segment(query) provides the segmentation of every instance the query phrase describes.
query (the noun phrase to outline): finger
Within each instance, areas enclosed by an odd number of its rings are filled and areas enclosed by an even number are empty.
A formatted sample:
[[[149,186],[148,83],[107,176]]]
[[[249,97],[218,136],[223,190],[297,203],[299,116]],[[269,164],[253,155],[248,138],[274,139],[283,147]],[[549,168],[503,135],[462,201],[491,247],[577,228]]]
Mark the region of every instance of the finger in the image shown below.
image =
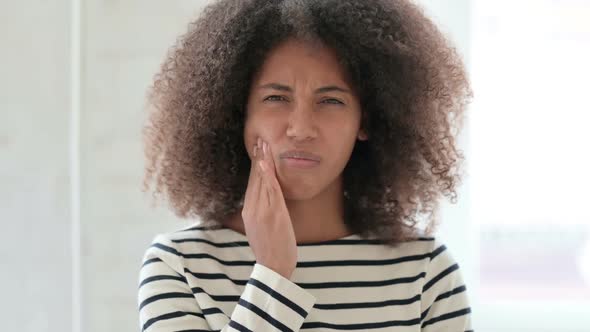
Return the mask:
[[[260,193],[259,204],[261,208],[267,208],[271,206],[271,197],[272,195],[269,189],[268,179],[269,175],[268,165],[264,162],[266,161],[262,160],[258,163],[261,170],[261,184]]]
[[[255,145],[253,149],[253,154],[251,162],[251,168],[245,195],[244,200],[244,206],[252,206],[253,202],[255,206],[255,204],[258,199],[259,195],[260,186],[261,182],[259,172],[257,169],[257,160],[260,158],[261,150]]]
[[[252,152],[251,161],[251,167],[250,172],[248,178],[246,190],[244,200],[244,204],[245,206],[247,202],[251,196],[252,187],[254,180],[253,182],[254,177],[253,173],[255,169],[255,160],[254,156],[256,155],[256,144],[253,148]]]
[[[277,178],[273,175],[271,171],[267,169],[266,173],[263,177],[263,187],[261,190],[268,192],[269,201],[269,205],[276,207],[284,204],[284,198],[280,184]]]
[[[255,173],[255,178],[257,191],[256,192],[256,202],[255,206],[258,206],[261,201],[263,200],[264,192],[263,184],[262,179],[262,170],[260,166],[260,162],[263,158],[263,151],[262,140],[259,136],[257,139],[257,153],[255,159],[254,169]]]
[[[272,184],[271,178],[274,177],[274,170],[270,166],[269,159],[272,159],[272,157],[269,158],[268,145],[266,142],[263,142],[263,149],[262,165],[264,168],[262,173],[263,187],[262,191],[265,192],[266,199],[269,206],[274,206],[275,198],[274,200],[275,195],[274,190]]]
[[[260,165],[259,167],[260,169],[261,184],[260,193],[260,200],[266,204],[267,209],[272,206],[271,198],[272,194],[269,190],[268,182],[269,172],[269,168],[268,163],[265,159],[264,152],[263,153],[259,161]],[[261,150],[264,151],[262,146],[261,145]]]
[[[271,171],[271,174],[276,177],[276,170],[275,163],[273,155],[271,148],[269,144],[265,142],[265,145],[263,146],[264,158],[267,162]]]
[[[276,206],[276,204],[281,202],[281,199],[284,203],[284,199],[280,185],[276,176],[276,171],[272,153],[269,143],[268,144],[263,145],[263,155],[264,165],[266,166],[266,170],[263,175],[263,184],[268,194],[269,204],[272,206]]]

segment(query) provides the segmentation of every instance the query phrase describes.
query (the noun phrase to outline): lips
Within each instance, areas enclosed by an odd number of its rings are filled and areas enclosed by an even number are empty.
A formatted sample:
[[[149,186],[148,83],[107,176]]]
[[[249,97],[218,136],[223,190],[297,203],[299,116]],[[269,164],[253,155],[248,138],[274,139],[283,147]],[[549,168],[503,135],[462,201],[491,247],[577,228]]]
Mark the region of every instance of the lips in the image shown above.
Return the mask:
[[[320,157],[310,152],[302,150],[290,150],[280,154],[280,158],[284,159],[287,158],[306,160],[319,162],[321,159]]]

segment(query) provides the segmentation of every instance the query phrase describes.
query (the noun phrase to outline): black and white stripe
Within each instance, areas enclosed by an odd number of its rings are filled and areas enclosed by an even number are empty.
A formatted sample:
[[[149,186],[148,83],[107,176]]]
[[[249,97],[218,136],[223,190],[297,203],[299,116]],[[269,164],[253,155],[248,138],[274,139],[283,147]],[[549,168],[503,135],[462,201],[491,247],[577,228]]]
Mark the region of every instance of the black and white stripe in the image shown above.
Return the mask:
[[[290,280],[262,265],[257,263],[243,235],[225,228],[215,229],[199,226],[193,226],[175,232],[158,235],[146,251],[140,269],[138,304],[141,331],[296,331],[300,330],[313,331],[325,329],[352,331],[435,331],[442,326],[458,331],[471,331],[471,310],[459,267],[444,245],[434,238],[428,237],[405,243],[395,248],[387,248],[376,239],[364,239],[354,236],[332,241],[298,246],[300,258],[295,272]]]

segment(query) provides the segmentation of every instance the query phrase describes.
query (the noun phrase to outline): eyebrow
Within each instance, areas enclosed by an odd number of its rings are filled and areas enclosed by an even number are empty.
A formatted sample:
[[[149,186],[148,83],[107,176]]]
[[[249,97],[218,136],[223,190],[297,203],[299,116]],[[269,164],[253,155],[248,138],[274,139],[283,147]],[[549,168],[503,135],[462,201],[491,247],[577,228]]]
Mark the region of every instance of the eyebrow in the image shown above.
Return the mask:
[[[289,92],[292,92],[293,90],[291,87],[277,83],[270,83],[262,85],[261,85],[257,88],[262,89],[272,89]],[[323,93],[333,91],[337,91],[345,93],[351,93],[350,90],[333,85],[329,85],[331,86],[327,86],[321,87],[315,90],[315,93]]]

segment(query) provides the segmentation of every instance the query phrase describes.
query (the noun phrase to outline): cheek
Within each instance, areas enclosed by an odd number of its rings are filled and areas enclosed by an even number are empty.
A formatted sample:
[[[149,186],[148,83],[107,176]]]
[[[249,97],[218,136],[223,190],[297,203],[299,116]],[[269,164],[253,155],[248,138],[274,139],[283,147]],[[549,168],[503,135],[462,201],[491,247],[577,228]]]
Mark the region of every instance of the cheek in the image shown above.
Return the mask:
[[[247,130],[249,129],[245,128],[244,133],[244,138],[243,136],[245,146],[247,150],[251,152],[256,141],[256,137],[253,133],[252,130]]]
[[[329,133],[332,141],[338,141],[342,143],[349,142],[355,139],[360,126],[360,122],[355,118],[350,115],[344,118],[332,119],[327,123],[325,127]]]
[[[356,142],[357,134],[357,129],[352,127],[347,128],[345,127],[341,127],[340,130],[337,130],[332,133],[328,146],[330,147],[330,151],[334,156],[335,160],[339,160],[339,163],[346,163],[348,160]]]
[[[253,118],[246,122],[244,128],[244,136],[243,136],[245,147],[246,145],[247,150],[251,152],[256,144],[258,137],[260,137],[264,140],[266,140],[269,144],[272,139],[273,135],[272,129],[275,127],[268,121],[263,121],[266,119],[257,118]]]
[[[260,121],[255,118],[251,117],[244,123],[244,136],[243,134],[244,143],[248,151],[252,151],[253,147],[256,143],[257,138],[260,134]]]
[[[245,131],[244,134],[244,142],[245,148],[251,159],[254,159],[253,153],[255,145],[256,145],[256,140],[258,136],[258,134],[253,133],[249,133]]]

